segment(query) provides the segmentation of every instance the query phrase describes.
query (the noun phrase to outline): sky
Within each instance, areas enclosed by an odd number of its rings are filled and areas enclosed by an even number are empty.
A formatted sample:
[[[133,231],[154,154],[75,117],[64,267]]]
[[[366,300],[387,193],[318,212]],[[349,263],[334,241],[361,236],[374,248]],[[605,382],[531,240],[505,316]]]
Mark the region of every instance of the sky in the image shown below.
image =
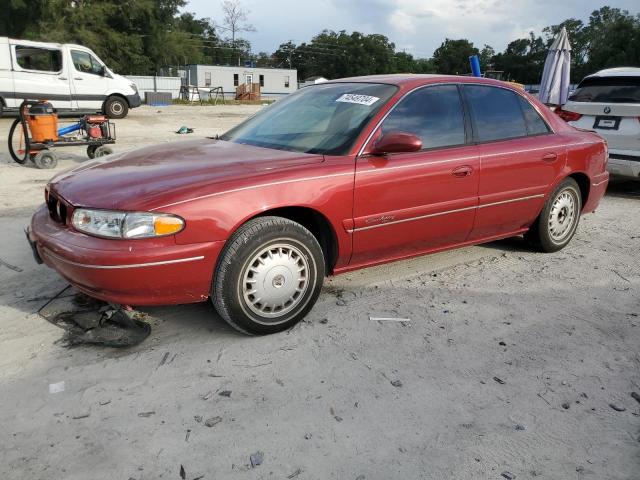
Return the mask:
[[[476,47],[481,48],[486,44],[491,45],[497,51],[502,51],[510,41],[527,36],[530,30],[540,34],[545,26],[556,24],[568,18],[588,20],[590,13],[604,5],[628,10],[635,15],[640,11],[638,0],[600,1],[586,0],[341,0],[243,0],[242,5],[249,13],[249,21],[257,31],[240,34],[250,41],[254,52],[264,51],[271,53],[282,43],[292,39],[297,44],[308,41],[323,29],[357,31],[369,34],[374,33],[386,35],[396,46],[396,50],[405,50],[417,57],[429,58],[445,38],[466,38],[472,41]],[[222,22],[221,0],[190,0],[184,11],[194,12],[199,17],[211,17],[217,24]]]

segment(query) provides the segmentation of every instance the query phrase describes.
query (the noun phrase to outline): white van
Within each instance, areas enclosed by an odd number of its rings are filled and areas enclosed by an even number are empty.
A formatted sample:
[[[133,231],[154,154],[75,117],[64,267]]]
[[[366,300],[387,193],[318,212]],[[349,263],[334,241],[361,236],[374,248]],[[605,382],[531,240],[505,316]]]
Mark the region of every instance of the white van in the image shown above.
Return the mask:
[[[124,118],[130,108],[138,107],[141,101],[135,84],[124,77],[114,73],[89,49],[80,45],[37,42],[0,37],[0,117],[3,110],[15,110],[24,99],[47,100],[60,112],[101,112],[112,118]]]

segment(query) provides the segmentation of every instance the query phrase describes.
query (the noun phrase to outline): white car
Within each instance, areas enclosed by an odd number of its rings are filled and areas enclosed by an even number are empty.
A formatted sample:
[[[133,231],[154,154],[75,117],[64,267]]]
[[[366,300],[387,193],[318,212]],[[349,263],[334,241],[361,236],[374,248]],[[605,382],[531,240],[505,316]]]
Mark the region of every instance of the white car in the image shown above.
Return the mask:
[[[124,77],[114,73],[89,49],[80,45],[37,42],[0,37],[0,117],[3,110],[16,110],[23,99],[47,100],[60,112],[101,112],[112,118],[124,118],[130,108],[137,107],[142,103],[134,83]]]
[[[609,152],[608,170],[611,174],[640,179],[640,68],[623,67],[602,70],[583,79],[575,91],[569,97],[568,102],[555,112],[574,127],[595,131],[608,141]]]

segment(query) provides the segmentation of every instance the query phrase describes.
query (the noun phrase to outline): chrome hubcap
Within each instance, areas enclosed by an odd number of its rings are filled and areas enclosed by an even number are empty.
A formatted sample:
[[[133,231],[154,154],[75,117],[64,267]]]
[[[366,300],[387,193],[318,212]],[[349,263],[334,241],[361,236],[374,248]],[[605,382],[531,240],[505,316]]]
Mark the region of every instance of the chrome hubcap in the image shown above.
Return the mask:
[[[114,102],[111,106],[111,109],[114,114],[118,115],[122,113],[124,108],[122,104],[118,102]]]
[[[576,209],[576,199],[570,190],[564,190],[558,195],[554,201],[550,212],[549,221],[549,230],[551,238],[556,242],[562,242],[567,236],[571,234],[577,214]]]
[[[292,245],[283,243],[268,246],[258,252],[246,265],[242,276],[243,280],[242,294],[247,306],[253,313],[265,318],[278,318],[290,312],[300,303],[309,285],[309,268],[308,261],[300,250]]]

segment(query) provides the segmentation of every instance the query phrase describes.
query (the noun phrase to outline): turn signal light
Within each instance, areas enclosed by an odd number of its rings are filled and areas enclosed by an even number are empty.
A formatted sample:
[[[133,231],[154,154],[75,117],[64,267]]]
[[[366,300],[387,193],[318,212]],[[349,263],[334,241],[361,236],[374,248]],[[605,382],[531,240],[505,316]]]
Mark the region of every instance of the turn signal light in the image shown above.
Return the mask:
[[[154,229],[156,235],[168,235],[176,233],[183,229],[184,223],[180,218],[172,217],[166,216],[168,217],[156,217],[154,220]]]

